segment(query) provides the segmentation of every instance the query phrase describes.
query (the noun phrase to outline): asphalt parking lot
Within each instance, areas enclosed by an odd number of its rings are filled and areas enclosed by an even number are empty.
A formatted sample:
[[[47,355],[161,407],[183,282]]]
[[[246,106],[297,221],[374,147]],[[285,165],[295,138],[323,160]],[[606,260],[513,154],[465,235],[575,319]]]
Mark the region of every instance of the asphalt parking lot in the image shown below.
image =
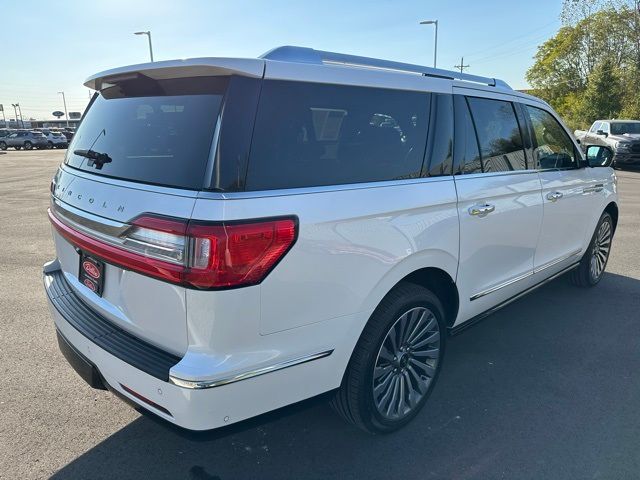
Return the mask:
[[[391,436],[369,436],[341,422],[322,400],[313,400],[208,434],[188,435],[139,413],[109,394],[89,389],[59,354],[41,283],[41,265],[55,256],[46,215],[49,181],[65,151],[8,152],[0,156],[0,239],[0,443],[0,479],[53,478],[57,479],[140,478],[212,480],[298,478],[516,479],[637,479],[640,475],[640,269],[640,172],[618,172],[621,201],[620,221],[606,275],[599,286],[590,290],[576,289],[561,277],[451,340],[440,379],[426,408],[409,427]]]

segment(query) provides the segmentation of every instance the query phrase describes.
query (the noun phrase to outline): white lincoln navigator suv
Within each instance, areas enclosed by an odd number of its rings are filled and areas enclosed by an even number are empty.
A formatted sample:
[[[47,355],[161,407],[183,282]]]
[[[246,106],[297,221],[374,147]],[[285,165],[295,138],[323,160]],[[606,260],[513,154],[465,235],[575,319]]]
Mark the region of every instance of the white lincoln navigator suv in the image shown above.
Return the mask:
[[[158,62],[113,69],[90,77],[84,85],[97,91],[51,184],[50,217],[57,258],[44,266],[44,283],[62,352],[78,373],[94,388],[107,388],[172,423],[196,431],[230,424],[332,390],[334,408],[347,420],[370,432],[390,432],[409,422],[424,405],[441,369],[448,335],[484,317],[545,282],[567,272],[578,286],[594,286],[604,274],[618,217],[616,185],[609,148],[590,146],[585,156],[553,110],[540,99],[514,91],[499,80],[419,66],[295,47],[280,47],[257,59],[209,58]]]

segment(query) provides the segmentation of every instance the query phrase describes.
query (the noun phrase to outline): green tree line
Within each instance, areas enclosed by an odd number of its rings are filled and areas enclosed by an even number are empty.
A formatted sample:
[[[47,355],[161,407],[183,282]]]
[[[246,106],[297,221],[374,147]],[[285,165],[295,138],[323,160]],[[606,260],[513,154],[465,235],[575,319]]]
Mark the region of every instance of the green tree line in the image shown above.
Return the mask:
[[[597,118],[621,118],[640,119],[640,0],[564,0],[562,16],[563,24],[557,34],[538,47],[534,65],[528,70],[526,77],[534,90],[534,94],[549,102],[572,128],[587,128]]]

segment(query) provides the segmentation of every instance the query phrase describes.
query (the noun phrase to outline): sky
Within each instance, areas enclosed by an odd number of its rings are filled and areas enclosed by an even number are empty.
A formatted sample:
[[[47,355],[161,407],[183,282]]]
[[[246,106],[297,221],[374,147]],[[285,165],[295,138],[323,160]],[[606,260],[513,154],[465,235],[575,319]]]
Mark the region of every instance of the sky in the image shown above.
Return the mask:
[[[60,2],[45,0],[0,0],[3,47],[0,59],[0,101],[8,118],[13,118],[12,103],[20,103],[23,118],[49,119],[53,110],[63,110],[61,90],[65,92],[68,111],[84,111],[91,92],[82,85],[88,76],[106,69],[149,61],[147,37],[132,35],[135,31],[151,30],[155,60],[210,56],[255,57],[279,45],[295,45],[432,66],[435,28],[431,25],[418,25],[421,20],[439,20],[438,68],[453,69],[463,55],[467,73],[501,78],[517,89],[526,88],[525,72],[532,65],[536,47],[558,31],[562,0],[493,0],[486,2],[475,0],[326,0],[320,1],[260,0],[67,0]]]

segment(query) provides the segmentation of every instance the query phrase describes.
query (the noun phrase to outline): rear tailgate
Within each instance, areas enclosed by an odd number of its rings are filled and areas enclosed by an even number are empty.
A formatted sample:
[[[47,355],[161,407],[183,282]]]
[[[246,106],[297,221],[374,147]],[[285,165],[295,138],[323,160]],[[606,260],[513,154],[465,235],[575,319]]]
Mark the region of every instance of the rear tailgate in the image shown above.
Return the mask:
[[[188,345],[186,323],[185,287],[165,282],[107,263],[104,269],[104,285],[101,297],[78,281],[80,269],[80,250],[54,228],[53,235],[58,258],[66,279],[87,305],[103,316],[136,336],[177,355],[183,355]],[[51,209],[54,215],[73,228],[96,238],[126,229],[132,220],[142,214],[151,212],[181,218],[189,218],[194,205],[194,195],[190,192],[169,192],[159,188],[154,190],[134,188],[127,182],[101,181],[100,177],[93,177],[61,169],[56,177]]]

